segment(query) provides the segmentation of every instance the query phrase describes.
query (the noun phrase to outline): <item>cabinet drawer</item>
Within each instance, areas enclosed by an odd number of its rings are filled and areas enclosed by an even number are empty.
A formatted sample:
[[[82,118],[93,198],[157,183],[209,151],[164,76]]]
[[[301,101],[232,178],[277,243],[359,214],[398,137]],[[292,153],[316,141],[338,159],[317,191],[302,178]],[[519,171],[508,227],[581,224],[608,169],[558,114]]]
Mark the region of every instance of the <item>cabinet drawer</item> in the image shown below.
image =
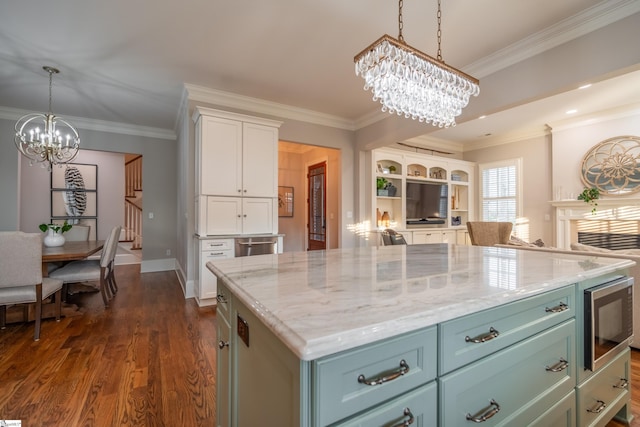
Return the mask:
[[[315,361],[312,366],[313,395],[316,396],[314,408],[323,408],[312,415],[318,425],[326,425],[340,420],[427,383],[436,378],[436,359],[437,329],[434,327],[405,335],[379,343],[373,344]],[[365,381],[370,382],[384,377],[388,379],[377,385],[366,385]],[[406,372],[402,375],[393,376],[402,370]]]
[[[504,348],[575,316],[575,286],[567,286],[544,294],[507,304],[471,315],[445,322],[440,325],[439,368],[439,374],[442,375]]]
[[[530,424],[544,412],[571,392],[576,385],[575,350],[575,320],[572,319],[537,335],[443,377],[440,383],[440,426],[468,426],[473,423],[467,417],[480,418],[499,406],[499,411],[483,422],[483,426],[525,426]],[[569,363],[563,370],[559,365],[562,359]],[[556,373],[547,368],[558,368]]]
[[[357,415],[345,422],[336,425],[340,427],[400,426],[408,425],[425,426],[437,426],[437,382],[433,382],[398,398],[379,406],[374,409],[363,414]]]
[[[572,390],[568,395],[545,412],[527,427],[571,427],[576,426],[576,398],[575,391]]]
[[[610,419],[626,404],[630,402],[630,393],[628,385],[624,385],[626,381],[630,381],[630,351],[627,349],[608,364],[603,367],[595,374],[578,387],[578,425],[583,426],[602,425],[605,421]]]
[[[222,239],[220,240],[201,240],[201,251],[228,251],[234,249],[234,239]]]

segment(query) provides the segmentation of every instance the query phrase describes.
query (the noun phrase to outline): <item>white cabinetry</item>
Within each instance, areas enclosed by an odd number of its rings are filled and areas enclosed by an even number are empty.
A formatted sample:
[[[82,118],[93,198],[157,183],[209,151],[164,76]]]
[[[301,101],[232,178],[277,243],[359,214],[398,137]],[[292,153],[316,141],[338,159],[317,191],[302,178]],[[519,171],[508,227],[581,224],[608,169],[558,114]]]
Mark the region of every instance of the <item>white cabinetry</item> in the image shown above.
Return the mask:
[[[234,239],[210,239],[208,240],[200,240],[199,269],[199,279],[195,291],[197,300],[200,305],[205,305],[214,304],[217,290],[217,278],[206,268],[206,262],[217,259],[234,258]],[[203,304],[203,300],[209,301]]]
[[[278,146],[278,128],[281,122],[205,108],[197,107],[194,113],[194,120],[196,124],[196,167],[197,207],[196,232],[200,235],[271,233],[277,233],[277,214]]]
[[[466,222],[474,220],[474,188],[475,164],[460,160],[406,152],[392,149],[380,149],[371,151],[371,191],[367,196],[367,203],[371,202],[370,221],[372,227],[377,229],[392,228],[404,234],[408,244],[435,243],[447,243],[470,244],[465,235],[457,232],[466,232]],[[412,214],[408,212],[407,205],[415,206],[417,201],[411,198],[408,183],[415,190],[416,186],[437,186],[441,189],[439,205],[441,217],[446,210],[446,216],[438,220],[419,221],[408,225],[407,221]],[[390,221],[380,221],[379,215],[383,215],[386,211]]]
[[[277,217],[274,213],[274,198],[264,198],[200,196],[200,212],[198,218],[198,226],[199,234],[206,235],[264,234],[277,232]]]

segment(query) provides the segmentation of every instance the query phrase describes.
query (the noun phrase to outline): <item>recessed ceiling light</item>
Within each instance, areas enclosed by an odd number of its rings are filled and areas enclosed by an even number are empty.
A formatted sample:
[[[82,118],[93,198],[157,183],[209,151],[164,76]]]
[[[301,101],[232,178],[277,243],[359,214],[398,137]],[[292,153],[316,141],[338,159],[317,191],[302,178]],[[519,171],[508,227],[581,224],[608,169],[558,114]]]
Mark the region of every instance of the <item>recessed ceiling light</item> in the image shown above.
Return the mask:
[[[573,114],[577,113],[577,110],[576,109],[572,109],[567,111],[566,110],[566,114]]]
[[[586,84],[579,87],[579,89],[584,89],[588,88],[592,86],[592,84],[588,83],[590,84]]]

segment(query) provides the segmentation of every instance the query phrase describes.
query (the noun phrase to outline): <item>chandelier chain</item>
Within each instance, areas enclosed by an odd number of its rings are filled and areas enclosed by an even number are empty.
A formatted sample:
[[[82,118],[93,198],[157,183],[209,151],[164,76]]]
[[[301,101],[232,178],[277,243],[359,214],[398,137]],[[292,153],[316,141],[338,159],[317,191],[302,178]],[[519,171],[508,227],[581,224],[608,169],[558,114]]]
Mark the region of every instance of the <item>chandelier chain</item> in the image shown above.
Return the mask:
[[[49,73],[49,107],[48,112],[51,113],[52,111],[52,79],[53,71],[51,70],[47,70]]]
[[[398,20],[399,30],[399,34],[398,38],[401,42],[405,42],[402,34],[403,26],[403,19],[402,12],[403,4],[403,0],[399,0],[399,13]]]
[[[438,0],[437,22],[438,27],[437,34],[437,44],[438,42],[437,59],[440,61],[444,61],[442,60],[441,43],[442,32],[441,29],[441,20],[442,16],[441,11],[441,0]]]

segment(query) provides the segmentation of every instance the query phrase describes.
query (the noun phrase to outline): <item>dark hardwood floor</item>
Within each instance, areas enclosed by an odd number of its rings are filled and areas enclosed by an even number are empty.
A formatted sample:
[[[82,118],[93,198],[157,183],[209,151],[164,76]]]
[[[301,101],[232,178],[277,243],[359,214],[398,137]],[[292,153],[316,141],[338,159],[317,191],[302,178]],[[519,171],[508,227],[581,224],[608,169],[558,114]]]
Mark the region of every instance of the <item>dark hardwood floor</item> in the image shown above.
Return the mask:
[[[185,300],[174,272],[167,272],[139,274],[139,265],[116,266],[116,276],[120,290],[111,303],[111,307],[105,309],[99,293],[76,294],[68,299],[80,307],[80,314],[63,318],[58,324],[53,320],[43,321],[40,342],[33,342],[33,323],[8,325],[6,329],[0,331],[0,419],[19,419],[24,427],[59,426],[215,426],[216,321],[214,308],[199,308],[193,299]]]
[[[76,294],[68,299],[80,307],[79,313],[63,318],[58,324],[53,320],[43,321],[40,342],[33,342],[33,323],[8,325],[0,334],[0,419],[20,419],[23,427],[130,426],[173,426],[190,427],[215,425],[215,390],[216,330],[215,308],[198,308],[193,299],[185,300],[174,272],[139,274],[138,264],[116,267],[116,275],[120,290],[106,310],[99,293]],[[640,350],[632,352],[632,410],[635,416],[633,426],[640,426]],[[613,421],[607,427],[624,425]]]

